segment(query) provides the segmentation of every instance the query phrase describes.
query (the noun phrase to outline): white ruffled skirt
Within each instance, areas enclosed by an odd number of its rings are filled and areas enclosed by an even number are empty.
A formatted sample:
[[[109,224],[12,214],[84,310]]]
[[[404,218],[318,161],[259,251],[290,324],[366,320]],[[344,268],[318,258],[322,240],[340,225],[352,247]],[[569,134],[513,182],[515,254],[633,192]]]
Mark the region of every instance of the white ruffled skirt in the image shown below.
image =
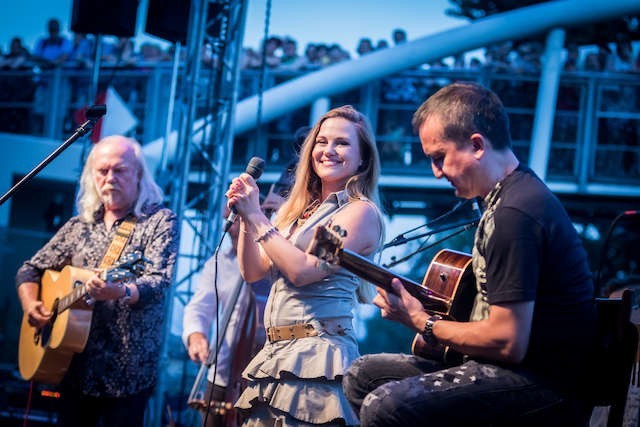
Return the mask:
[[[342,391],[342,377],[349,365],[359,356],[355,340],[349,336],[337,336],[322,334],[318,336],[271,343],[267,342],[264,347],[249,364],[242,375],[250,382],[236,403],[246,417],[244,426],[304,426],[317,424],[358,425],[359,421]]]

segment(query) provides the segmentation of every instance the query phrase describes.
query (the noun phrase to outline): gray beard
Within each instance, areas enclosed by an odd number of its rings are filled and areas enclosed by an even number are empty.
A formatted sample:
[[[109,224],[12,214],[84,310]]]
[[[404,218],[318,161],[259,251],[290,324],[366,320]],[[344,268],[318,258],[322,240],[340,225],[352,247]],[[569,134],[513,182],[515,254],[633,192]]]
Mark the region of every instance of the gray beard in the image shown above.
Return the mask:
[[[110,194],[103,194],[101,198],[102,202],[105,207],[112,205],[113,201],[113,196]]]

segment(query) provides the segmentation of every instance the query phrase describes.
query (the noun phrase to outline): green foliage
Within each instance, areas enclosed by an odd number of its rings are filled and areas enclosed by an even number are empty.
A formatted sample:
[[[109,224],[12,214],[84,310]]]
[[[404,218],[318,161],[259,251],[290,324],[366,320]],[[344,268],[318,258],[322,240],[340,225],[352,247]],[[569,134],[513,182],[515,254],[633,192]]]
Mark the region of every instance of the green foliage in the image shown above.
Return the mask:
[[[640,28],[638,24],[640,15],[616,18],[605,22],[600,22],[569,28],[567,32],[567,44],[588,45],[628,40],[640,40]],[[496,14],[506,12],[511,10],[546,2],[545,0],[448,0],[453,6],[444,12],[450,16],[472,21]]]

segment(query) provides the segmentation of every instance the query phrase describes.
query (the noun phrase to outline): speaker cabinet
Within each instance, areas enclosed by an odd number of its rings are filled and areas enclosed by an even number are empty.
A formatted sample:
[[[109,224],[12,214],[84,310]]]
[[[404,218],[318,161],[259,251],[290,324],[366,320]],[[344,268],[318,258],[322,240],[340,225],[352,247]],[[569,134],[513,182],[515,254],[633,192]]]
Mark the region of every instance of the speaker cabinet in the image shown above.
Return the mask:
[[[149,0],[145,30],[149,34],[153,35],[172,42],[180,42],[184,45],[186,42],[191,0]]]
[[[73,3],[71,26],[72,31],[78,33],[109,35],[121,37],[131,37],[135,35],[136,19],[139,0],[74,0]]]

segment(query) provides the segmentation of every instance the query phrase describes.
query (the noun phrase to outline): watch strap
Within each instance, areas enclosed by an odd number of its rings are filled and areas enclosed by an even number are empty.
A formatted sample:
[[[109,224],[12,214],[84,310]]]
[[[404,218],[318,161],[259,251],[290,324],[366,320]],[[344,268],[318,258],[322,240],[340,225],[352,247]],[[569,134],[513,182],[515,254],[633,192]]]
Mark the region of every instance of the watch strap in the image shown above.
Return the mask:
[[[421,333],[426,343],[432,346],[438,345],[438,341],[433,332],[433,326],[438,320],[442,320],[442,316],[438,315],[431,315],[426,321],[423,329]]]

